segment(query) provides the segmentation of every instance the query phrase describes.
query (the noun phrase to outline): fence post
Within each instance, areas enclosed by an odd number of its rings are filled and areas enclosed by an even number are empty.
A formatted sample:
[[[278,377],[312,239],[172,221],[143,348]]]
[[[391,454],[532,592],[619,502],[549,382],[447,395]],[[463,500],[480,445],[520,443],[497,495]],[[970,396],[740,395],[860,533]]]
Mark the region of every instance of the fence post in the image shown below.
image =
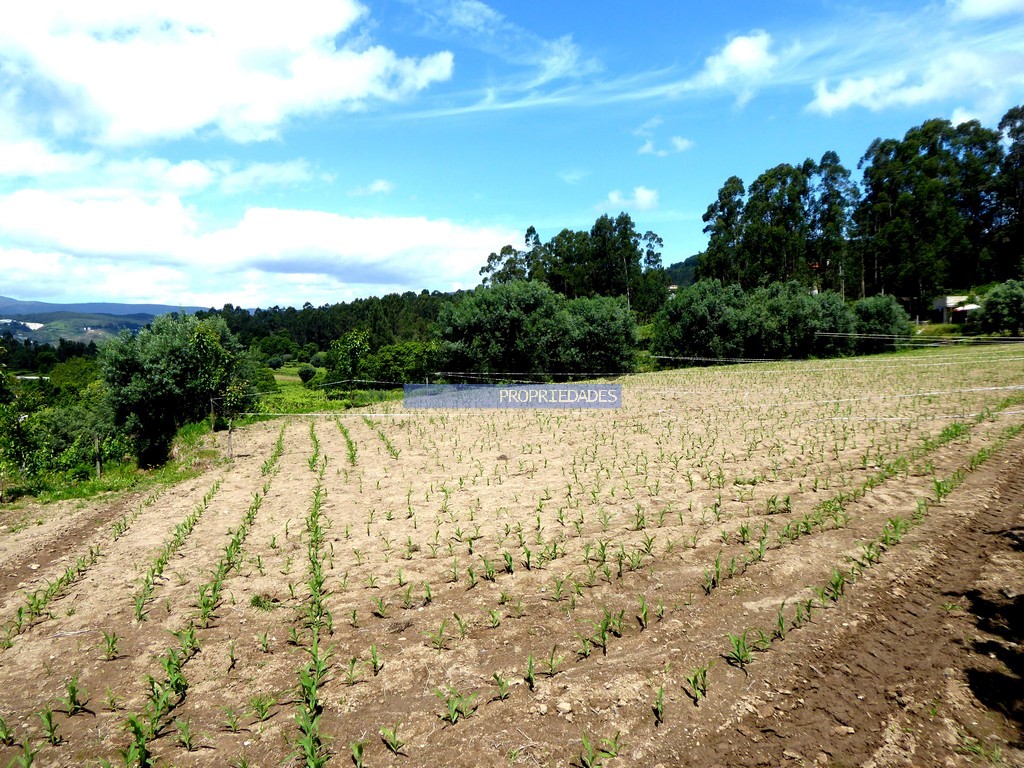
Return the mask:
[[[97,479],[100,479],[102,475],[102,461],[100,449],[100,440],[97,434],[94,437],[94,441],[96,464],[96,471]]]
[[[232,435],[232,430],[233,420],[229,418],[228,423],[228,432],[227,436],[228,452],[229,460],[233,460]]]

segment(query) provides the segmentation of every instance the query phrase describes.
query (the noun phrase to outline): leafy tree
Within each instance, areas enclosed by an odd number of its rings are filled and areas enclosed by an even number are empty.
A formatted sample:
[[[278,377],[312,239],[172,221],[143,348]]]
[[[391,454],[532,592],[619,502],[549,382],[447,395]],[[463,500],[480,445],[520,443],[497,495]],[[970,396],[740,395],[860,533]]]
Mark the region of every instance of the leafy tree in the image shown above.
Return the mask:
[[[809,235],[807,204],[809,191],[809,174],[814,165],[812,161],[808,160],[800,166],[781,164],[761,174],[750,186],[741,221],[743,244],[742,250],[746,257],[741,269],[740,280],[745,287],[792,280],[809,283],[806,243]]]
[[[302,383],[306,384],[317,374],[317,369],[312,365],[308,363],[304,363],[298,367],[298,375]]]
[[[441,363],[441,346],[436,342],[407,341],[382,347],[362,361],[360,368],[360,376],[371,381],[395,384],[416,383],[423,382],[437,371]]]
[[[519,281],[477,289],[456,305],[444,307],[438,321],[444,354],[452,371],[538,373],[551,371],[553,362],[558,361],[557,348],[561,342],[558,317],[565,299],[543,283]]]
[[[736,176],[730,176],[718,192],[717,200],[709,206],[702,218],[706,225],[703,231],[709,235],[708,247],[700,257],[695,276],[696,280],[716,279],[726,283],[740,283],[742,275],[741,269],[745,188],[742,180]]]
[[[589,275],[591,259],[591,240],[588,232],[563,229],[547,243],[545,252],[547,261],[545,268],[546,281],[555,291],[571,298],[589,295]]]
[[[1000,165],[997,187],[998,194],[997,221],[998,227],[995,238],[996,262],[994,266],[994,275],[999,281],[1024,275],[1024,106],[1015,106],[1005,114],[999,124],[999,130],[1007,145],[1007,149]]]
[[[330,349],[327,376],[328,381],[332,383],[357,379],[361,362],[370,354],[369,332],[362,329],[355,329],[347,333],[339,339],[333,342]]]
[[[909,130],[903,139],[875,139],[860,162],[864,170],[864,195],[856,213],[859,235],[866,246],[863,283],[867,292],[891,293],[907,298],[919,312],[930,306],[931,298],[947,286],[965,287],[983,277],[987,269],[989,241],[994,214],[995,173],[1000,157],[997,133],[983,128],[974,121],[954,127],[948,120],[933,119]]]
[[[737,283],[725,284],[718,280],[701,280],[670,298],[655,320],[653,348],[657,355],[719,359],[743,357],[745,329],[748,319],[746,296]]]
[[[76,401],[91,383],[100,379],[101,373],[99,364],[94,358],[81,356],[69,358],[53,367],[49,373],[49,382],[53,391],[53,402],[61,404],[70,405]]]
[[[1024,329],[1024,281],[1009,280],[996,286],[987,294],[978,313],[977,324],[980,331],[987,333],[1007,333],[1011,335],[1020,335]]]
[[[622,297],[594,297],[570,300],[566,303],[559,319],[562,328],[557,365],[563,372],[584,373],[621,373],[633,370],[637,346],[637,326],[633,316]]]
[[[4,347],[0,347],[0,404],[4,404],[13,401],[14,397],[14,393],[11,379],[4,361],[7,351]]]
[[[627,305],[632,306],[633,295],[639,287],[642,270],[642,252],[640,246],[641,239],[630,216],[622,211],[614,220],[609,215],[603,215],[597,219],[590,232],[590,260],[586,283],[587,291],[577,291],[578,295],[626,296]]]
[[[151,466],[166,460],[172,439],[177,429],[184,424],[201,420],[210,411],[211,401],[220,400],[220,411],[236,406],[248,383],[243,378],[243,360],[241,347],[221,318],[200,319],[190,315],[163,315],[134,337],[127,331],[104,346],[99,357],[115,423],[131,435],[138,460],[142,465]]]
[[[856,318],[855,331],[858,335],[856,350],[862,354],[881,352],[894,349],[901,338],[909,338],[912,331],[908,314],[894,297],[882,294],[862,299],[856,302],[853,309]]]
[[[520,251],[507,244],[497,253],[490,253],[487,263],[480,271],[483,285],[497,285],[516,281],[537,280],[546,282],[547,262],[546,248],[541,244],[535,228],[531,225],[527,230],[524,238],[526,250]]]
[[[813,274],[812,281],[815,286],[833,289],[845,294],[845,280],[851,273],[851,253],[848,246],[852,221],[852,214],[858,198],[858,188],[850,177],[850,171],[841,164],[838,154],[828,150],[815,167],[810,178],[810,197],[808,205],[808,232],[807,257]]]
[[[652,231],[647,231],[641,241],[643,248],[642,273],[638,282],[633,303],[633,308],[641,322],[645,323],[651,321],[668,297],[668,276],[662,265],[662,249],[664,245],[662,238]]]
[[[856,316],[841,296],[831,291],[827,291],[816,295],[813,323],[815,334],[813,352],[815,356],[824,358],[848,355],[855,351],[855,340],[853,336],[856,328]],[[817,335],[819,332],[836,335],[823,336]]]
[[[753,358],[781,359],[786,358],[805,358],[811,354],[814,347],[816,326],[815,319],[817,304],[815,299],[803,285],[793,281],[786,283],[773,283],[758,288],[747,294],[747,322],[744,342],[745,356]]]
[[[12,402],[0,402],[0,502],[4,501],[6,490],[9,486],[12,478],[18,471],[27,441],[24,437],[19,413]]]

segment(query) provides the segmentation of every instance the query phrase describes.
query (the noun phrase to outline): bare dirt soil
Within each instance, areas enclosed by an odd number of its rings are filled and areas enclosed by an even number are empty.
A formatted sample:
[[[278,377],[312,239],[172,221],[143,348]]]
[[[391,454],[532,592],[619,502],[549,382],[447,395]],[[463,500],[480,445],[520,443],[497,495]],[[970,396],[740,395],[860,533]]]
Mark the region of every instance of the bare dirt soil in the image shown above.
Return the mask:
[[[12,743],[0,745],[0,766],[36,750],[35,766],[121,764],[133,738],[125,722],[152,712],[153,689],[169,679],[163,663],[190,627],[199,649],[180,666],[187,683],[144,740],[157,765],[299,765],[299,679],[311,659],[311,570],[323,568],[330,623],[318,636],[330,659],[319,692],[319,755],[333,765],[352,764],[361,743],[365,766],[675,766],[919,766],[1024,765],[1024,435],[1024,358],[1011,346],[856,360],[699,369],[623,379],[625,407],[617,411],[404,411],[400,407],[264,422],[234,433],[233,454],[200,476],[155,493],[84,503],[0,509],[0,641],[0,711]],[[201,603],[220,569],[222,584],[213,618],[201,621]],[[319,546],[309,533],[316,524],[326,532]],[[144,586],[164,552],[167,565]]]

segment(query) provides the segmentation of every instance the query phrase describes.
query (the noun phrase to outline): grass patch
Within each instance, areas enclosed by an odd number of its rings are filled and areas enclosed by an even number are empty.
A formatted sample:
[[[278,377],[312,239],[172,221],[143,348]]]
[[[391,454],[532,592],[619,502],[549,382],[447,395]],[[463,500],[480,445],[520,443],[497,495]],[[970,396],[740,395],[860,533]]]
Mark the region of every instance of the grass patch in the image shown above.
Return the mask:
[[[402,399],[403,393],[401,389],[385,390],[343,389],[339,387],[319,388],[306,388],[297,377],[293,381],[290,375],[277,373],[275,377],[279,384],[279,392],[264,395],[257,410],[257,414],[295,414],[337,412],[382,402],[396,401]],[[262,417],[257,415],[249,420],[258,420]]]
[[[4,504],[20,498],[29,498],[43,504],[76,499],[85,500],[99,496],[147,489],[159,485],[168,485],[198,475],[219,458],[217,451],[210,447],[206,439],[209,434],[209,422],[199,422],[181,428],[174,439],[170,460],[161,467],[144,470],[139,468],[134,460],[104,464],[101,477],[76,478],[67,473],[49,473],[29,478],[22,478],[5,488]]]

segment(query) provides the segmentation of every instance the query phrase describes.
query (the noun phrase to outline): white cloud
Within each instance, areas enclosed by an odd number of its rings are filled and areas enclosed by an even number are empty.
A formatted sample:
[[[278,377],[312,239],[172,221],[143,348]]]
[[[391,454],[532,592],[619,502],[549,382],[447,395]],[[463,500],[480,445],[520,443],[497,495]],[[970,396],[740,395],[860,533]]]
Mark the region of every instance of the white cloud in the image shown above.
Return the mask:
[[[37,299],[52,295],[49,282],[56,279],[81,298],[83,289],[94,299],[153,301],[218,306],[229,301],[249,306],[339,300],[346,290],[349,297],[398,290],[447,290],[479,283],[478,271],[489,253],[520,237],[518,232],[494,227],[470,226],[421,217],[350,217],[328,212],[272,208],[250,208],[237,222],[210,231],[200,232],[200,214],[171,194],[154,199],[137,196],[106,199],[75,199],[73,195],[31,190],[0,197],[0,267],[10,292]]]
[[[272,186],[289,186],[304,183],[314,179],[315,175],[309,163],[304,159],[275,163],[253,163],[239,170],[231,170],[224,175],[221,181],[221,189],[228,194],[250,192]]]
[[[655,149],[655,148],[653,139],[648,138],[638,150],[638,154],[648,154],[660,156],[665,156],[668,152],[663,150],[659,151]]]
[[[673,148],[676,152],[683,152],[693,148],[696,144],[693,140],[679,136],[670,137]]]
[[[54,131],[114,144],[134,144],[156,139],[187,137],[211,126],[236,142],[275,138],[284,122],[292,116],[342,107],[357,108],[369,100],[396,100],[451,76],[453,57],[447,50],[418,58],[403,58],[383,46],[337,45],[338,36],[349,34],[366,9],[354,0],[296,0],[290,3],[244,3],[239,0],[180,0],[172,4],[149,0],[115,0],[70,4],[49,0],[40,0],[6,16],[0,31],[0,66],[6,65],[7,94],[32,91],[34,99],[19,101],[23,109],[49,122]]]
[[[651,155],[659,157],[665,157],[671,154],[683,152],[692,148],[696,145],[692,140],[679,136],[673,136],[670,140],[670,148],[660,148],[656,147],[654,140],[649,138],[645,142],[638,150],[638,154]]]
[[[23,190],[0,198],[0,242],[13,242],[25,247],[84,255],[112,257],[170,259],[185,246],[197,229],[191,214],[176,195],[166,194],[152,200],[139,196],[127,196],[116,199],[76,199],[71,196],[37,190]]]
[[[653,136],[657,128],[663,123],[663,118],[656,116],[647,120],[633,131],[634,136],[647,137]]]
[[[955,15],[966,18],[987,18],[1015,13],[1024,13],[1024,0],[952,0],[949,4],[953,9]]]
[[[1024,85],[1024,55],[983,55],[975,51],[952,50],[945,53],[938,53],[922,66],[914,67],[915,62],[886,73],[843,78],[832,88],[823,80],[816,83],[814,100],[808,105],[808,109],[828,115],[857,106],[876,111],[892,107],[903,107],[936,102],[969,94],[979,103],[995,94]]]
[[[385,195],[390,193],[395,189],[395,185],[391,181],[384,179],[378,179],[365,186],[353,190],[351,194],[357,196],[380,195]]]
[[[85,170],[97,163],[99,158],[96,153],[80,153],[56,151],[39,139],[27,138],[14,141],[0,141],[0,177],[27,177],[32,178],[73,173]]]
[[[574,185],[579,183],[590,174],[589,172],[581,169],[572,169],[563,171],[558,174],[560,179],[567,184]]]
[[[219,174],[217,169],[206,163],[194,159],[175,163],[162,158],[149,157],[129,160],[108,162],[101,170],[102,181],[108,188],[125,190],[170,192],[185,194],[202,190],[212,185]]]
[[[974,120],[983,121],[983,117],[972,111],[959,107],[954,109],[950,117],[950,120],[953,125],[957,126]]]
[[[187,293],[189,279],[183,271],[172,267],[145,262],[125,263],[121,261],[78,258],[64,253],[29,249],[0,247],[0,270],[5,276],[4,291],[13,297],[58,302],[80,302],[83,298],[83,286],[88,286],[88,296],[97,300],[133,303],[154,303],[208,306],[203,302],[191,302]]]
[[[585,58],[570,34],[548,40],[511,21],[501,13],[480,0],[424,0],[411,3],[413,10],[423,16],[432,35],[447,40],[455,40],[500,58],[507,63],[532,69],[532,75],[525,80],[511,85],[509,89],[520,91],[533,89],[553,81],[576,78],[599,71],[601,67],[595,59]]]
[[[771,52],[772,36],[764,30],[757,30],[747,35],[739,35],[732,38],[721,51],[706,58],[702,71],[682,86],[684,90],[701,89],[724,89],[736,92],[738,104],[743,105],[752,97],[757,86],[770,79],[780,58]]]
[[[632,209],[643,211],[648,211],[657,207],[659,195],[657,191],[643,186],[638,186],[633,189],[633,197],[627,197],[619,190],[612,190],[604,201],[594,208],[598,210],[621,209],[619,210]]]

